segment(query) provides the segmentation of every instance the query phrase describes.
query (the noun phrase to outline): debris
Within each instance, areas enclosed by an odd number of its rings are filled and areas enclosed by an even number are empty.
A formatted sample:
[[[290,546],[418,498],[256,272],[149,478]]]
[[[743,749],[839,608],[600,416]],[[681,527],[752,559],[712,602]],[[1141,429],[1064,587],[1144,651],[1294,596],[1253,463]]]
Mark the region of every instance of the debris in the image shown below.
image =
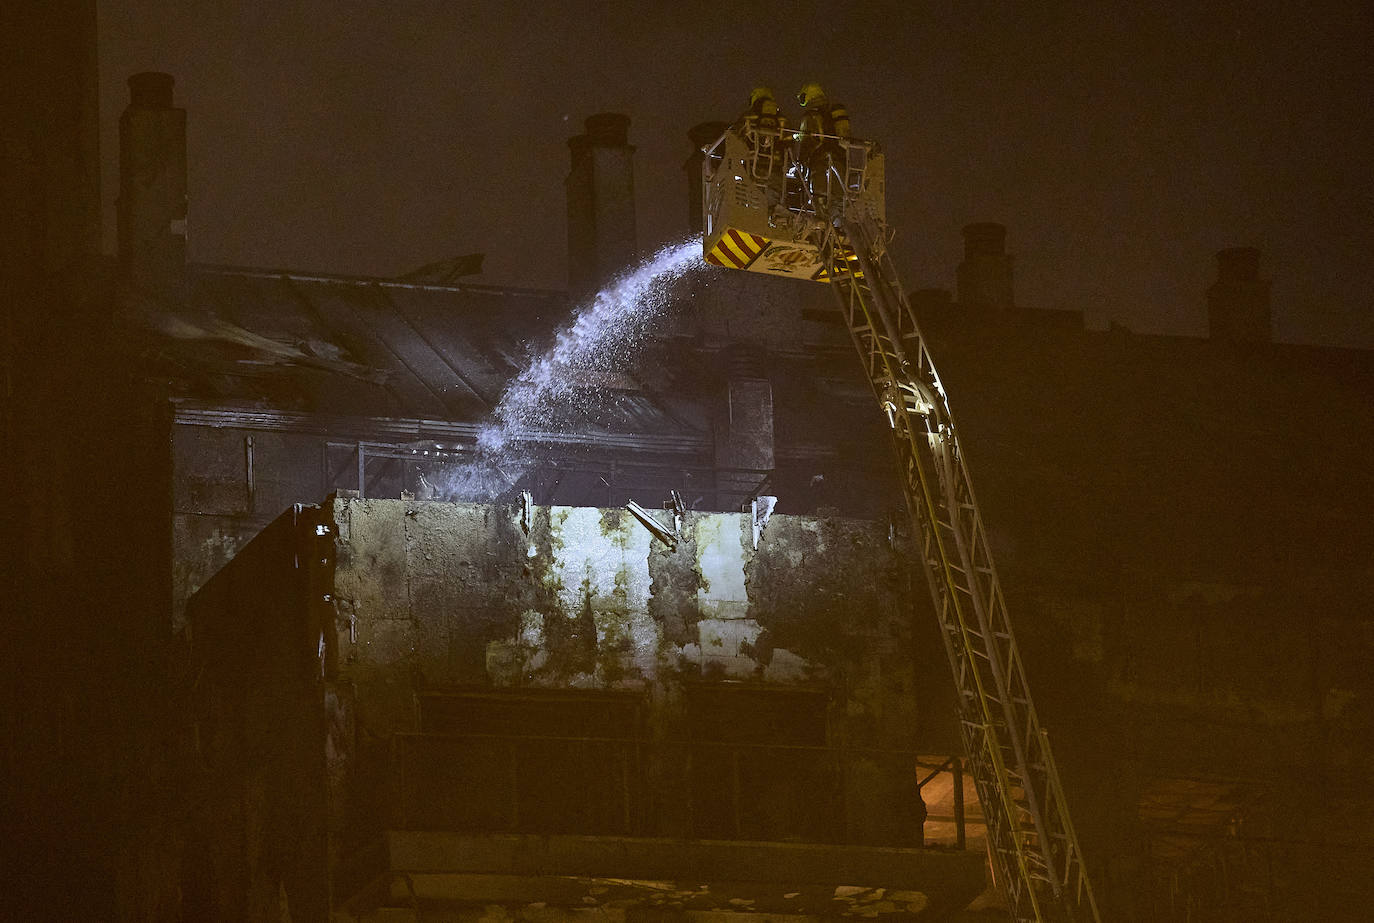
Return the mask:
[[[673,520],[673,533],[680,538],[683,524],[686,513],[686,506],[679,491],[670,489],[670,499],[665,504],[665,508],[672,510]]]
[[[755,498],[751,501],[752,537],[753,548],[757,549],[760,538],[777,503],[777,497],[764,495]]]
[[[898,903],[920,903],[923,905],[929,900],[923,892],[911,890],[895,890],[890,892],[886,895],[888,899]]]
[[[658,539],[668,545],[670,549],[675,549],[679,538],[678,534],[669,530],[656,520],[650,512],[632,500],[627,503],[626,507],[638,521]]]

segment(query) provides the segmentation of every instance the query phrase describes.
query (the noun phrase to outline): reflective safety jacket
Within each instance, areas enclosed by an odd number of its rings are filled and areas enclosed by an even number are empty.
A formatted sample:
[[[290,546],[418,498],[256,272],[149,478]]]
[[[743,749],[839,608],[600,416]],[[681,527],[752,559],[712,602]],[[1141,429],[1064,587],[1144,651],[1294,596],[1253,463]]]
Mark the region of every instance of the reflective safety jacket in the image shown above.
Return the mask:
[[[834,147],[834,141],[821,138],[820,136],[848,137],[850,133],[850,122],[846,107],[842,104],[820,100],[816,104],[806,108],[796,137],[799,139],[798,156],[803,163],[808,162],[819,151]]]
[[[841,103],[830,104],[825,115],[826,129],[824,133],[846,138],[850,136],[850,122],[847,108]]]
[[[804,140],[811,135],[827,135],[839,137],[850,137],[850,122],[847,109],[843,104],[821,101],[820,104],[805,108],[798,136]],[[812,137],[810,144],[803,147],[813,147],[820,142]]]
[[[778,131],[781,127],[781,121],[779,117],[776,101],[770,97],[760,97],[749,109],[745,116],[746,126],[752,128],[771,131]]]

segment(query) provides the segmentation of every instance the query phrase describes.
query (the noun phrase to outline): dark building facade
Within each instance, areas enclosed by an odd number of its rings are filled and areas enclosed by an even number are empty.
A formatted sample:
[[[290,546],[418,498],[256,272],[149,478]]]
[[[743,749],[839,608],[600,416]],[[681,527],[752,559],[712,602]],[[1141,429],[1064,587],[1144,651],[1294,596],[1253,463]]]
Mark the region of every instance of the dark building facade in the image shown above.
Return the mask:
[[[1084,330],[1081,314],[1015,307],[1004,227],[970,227],[959,299],[924,291],[916,299],[969,451],[1042,716],[1054,737],[1091,868],[1111,915],[1137,919],[1316,912],[1339,919],[1358,887],[1342,863],[1368,853],[1351,820],[1369,809],[1357,780],[1367,763],[1364,601],[1371,534],[1360,515],[1369,489],[1353,476],[1369,434],[1360,409],[1374,385],[1368,353],[1271,343],[1267,292],[1254,251],[1221,253],[1217,283],[1206,293],[1214,334],[1203,340]],[[312,350],[370,371],[349,375],[292,361],[275,370],[289,390],[319,381],[291,413],[225,396],[180,401],[175,416],[176,599],[184,600],[289,502],[356,490],[360,499],[425,498],[446,467],[471,462],[482,416],[518,371],[519,342],[540,343],[576,303],[556,294],[197,268],[198,309],[262,332],[305,303],[312,327],[294,339],[335,344]],[[902,523],[880,420],[822,287],[722,275],[691,279],[680,293],[688,308],[670,318],[624,371],[580,382],[584,416],[531,440],[497,503],[513,504],[525,489],[536,508],[620,508],[630,499],[655,509],[676,489],[693,515],[737,510],[758,495],[776,496],[778,514]],[[928,754],[957,753],[934,633],[923,631],[923,603],[912,599],[910,686],[888,703],[911,708],[906,745]],[[485,660],[458,685],[499,686],[512,680]]]
[[[41,196],[11,230],[27,230],[46,208],[47,238],[12,234],[5,419],[21,526],[6,532],[17,618],[6,687],[12,844],[35,886],[10,897],[31,918],[231,919],[425,918],[548,919],[576,908],[610,918],[751,913],[997,919],[980,870],[976,805],[965,797],[944,658],[916,571],[904,563],[905,524],[880,417],[823,286],[705,273],[676,282],[677,306],[622,366],[579,369],[557,425],[522,432],[499,464],[481,452],[482,431],[508,384],[636,244],[628,125],[603,114],[569,145],[570,288],[577,294],[185,264],[185,147],[159,142],[153,163],[136,146],[185,125],[162,77],[133,80],[123,165],[145,181],[120,192],[121,252],[117,267],[92,257],[90,172],[73,159],[68,193]],[[1017,306],[1005,227],[970,226],[956,294],[922,291],[916,304],[961,429],[1043,724],[1050,729],[1090,871],[1109,920],[1356,919],[1367,905],[1374,725],[1370,448],[1374,355],[1272,343],[1268,284],[1255,250],[1222,251],[1205,340],[1085,330],[1081,314]],[[95,114],[63,96],[72,134],[63,151],[81,150]],[[625,510],[631,500],[649,509],[662,535]],[[77,897],[57,884],[70,873],[89,883]]]

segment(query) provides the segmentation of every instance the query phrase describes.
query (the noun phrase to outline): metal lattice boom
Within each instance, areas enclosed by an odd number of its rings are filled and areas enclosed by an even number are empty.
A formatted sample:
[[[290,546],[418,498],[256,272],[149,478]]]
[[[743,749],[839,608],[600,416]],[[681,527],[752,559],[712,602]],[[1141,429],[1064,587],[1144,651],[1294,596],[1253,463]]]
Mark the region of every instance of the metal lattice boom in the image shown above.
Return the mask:
[[[1008,902],[1017,920],[1099,920],[1047,736],[1036,715],[964,457],[946,397],[890,258],[881,228],[867,215],[821,214],[828,226],[822,246],[835,293],[870,381],[890,423],[903,474],[903,488],[921,539],[921,557],[956,685],[963,739],[987,822],[989,840]]]
[[[704,257],[715,265],[830,283],[870,383],[892,429],[905,495],[920,541],[920,562],[926,575],[956,687],[962,737],[984,813],[995,871],[1016,921],[1100,921],[1047,736],[1037,718],[949,403],[889,254],[884,214],[884,167],[878,145],[855,139],[760,129],[745,122],[703,149]]]

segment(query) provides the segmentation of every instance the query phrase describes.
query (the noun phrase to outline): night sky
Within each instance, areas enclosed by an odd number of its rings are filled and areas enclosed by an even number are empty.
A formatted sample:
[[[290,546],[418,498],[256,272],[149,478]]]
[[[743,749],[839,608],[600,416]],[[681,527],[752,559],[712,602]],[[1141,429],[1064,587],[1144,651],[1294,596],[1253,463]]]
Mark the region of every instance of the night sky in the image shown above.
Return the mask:
[[[783,104],[803,80],[817,79],[850,108],[855,134],[880,140],[888,155],[889,215],[907,288],[952,287],[965,223],[992,219],[1007,224],[1022,305],[1084,310],[1092,327],[1112,322],[1146,333],[1205,335],[1205,289],[1215,276],[1214,250],[1235,244],[1261,247],[1273,284],[1276,337],[1286,341],[1374,347],[1374,182],[1369,107],[1374,78],[1374,15],[1360,3],[1032,2],[834,3],[492,3],[314,0],[275,4],[197,0],[101,0],[99,16],[105,248],[113,251],[118,115],[127,102],[126,76],[139,70],[165,70],[177,77],[176,102],[189,110],[190,248],[193,261],[389,277],[462,252],[488,253],[482,282],[561,289],[566,283],[564,178],[569,163],[565,140],[595,111],[620,111],[632,117],[641,250],[679,238],[686,231],[686,129],[699,121],[734,118],[757,80],[772,84]]]

